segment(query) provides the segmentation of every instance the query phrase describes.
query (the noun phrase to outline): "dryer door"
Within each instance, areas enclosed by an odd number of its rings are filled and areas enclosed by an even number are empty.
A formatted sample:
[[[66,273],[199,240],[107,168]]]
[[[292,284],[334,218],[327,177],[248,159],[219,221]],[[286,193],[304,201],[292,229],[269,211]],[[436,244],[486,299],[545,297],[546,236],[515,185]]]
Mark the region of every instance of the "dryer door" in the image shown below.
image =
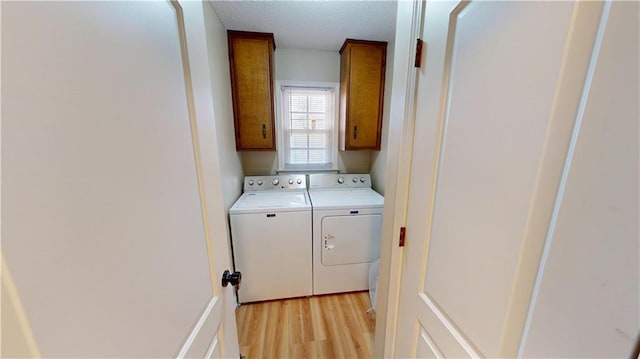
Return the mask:
[[[345,216],[327,216],[322,219],[322,264],[328,266],[363,263],[371,262],[379,257],[381,232],[382,218],[382,214],[373,214],[369,215]]]

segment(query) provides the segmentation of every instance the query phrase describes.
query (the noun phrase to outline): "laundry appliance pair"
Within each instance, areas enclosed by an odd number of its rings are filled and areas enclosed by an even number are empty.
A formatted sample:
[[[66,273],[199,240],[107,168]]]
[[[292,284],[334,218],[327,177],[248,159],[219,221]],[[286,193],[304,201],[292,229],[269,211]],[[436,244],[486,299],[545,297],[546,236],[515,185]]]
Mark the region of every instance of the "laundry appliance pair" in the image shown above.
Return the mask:
[[[370,264],[379,257],[383,204],[383,197],[371,188],[370,174],[313,174],[307,175],[247,176],[244,181],[244,192],[230,209],[230,218],[235,269],[243,273],[243,281],[238,296],[240,303],[295,297],[364,290],[368,289],[368,276]]]

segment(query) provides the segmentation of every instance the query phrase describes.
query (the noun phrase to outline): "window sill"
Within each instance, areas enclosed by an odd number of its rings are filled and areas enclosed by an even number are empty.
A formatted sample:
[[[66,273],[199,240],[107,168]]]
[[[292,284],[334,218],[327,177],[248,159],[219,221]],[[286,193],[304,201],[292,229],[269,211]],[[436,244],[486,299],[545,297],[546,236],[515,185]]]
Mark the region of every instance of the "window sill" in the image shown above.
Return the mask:
[[[307,174],[318,173],[339,173],[339,169],[283,169],[282,170],[278,170],[277,169],[276,174],[301,173]]]

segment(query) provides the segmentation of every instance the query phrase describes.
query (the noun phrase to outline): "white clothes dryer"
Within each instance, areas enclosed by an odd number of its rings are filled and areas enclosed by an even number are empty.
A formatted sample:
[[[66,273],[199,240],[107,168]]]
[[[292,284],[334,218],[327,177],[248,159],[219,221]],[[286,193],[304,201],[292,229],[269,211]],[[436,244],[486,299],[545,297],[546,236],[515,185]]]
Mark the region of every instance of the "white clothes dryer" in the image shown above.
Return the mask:
[[[244,192],[229,210],[232,239],[232,250],[234,258],[235,270],[242,272],[242,282],[238,292],[238,301],[242,303],[312,295],[311,205],[306,188],[306,175],[284,175],[280,176],[247,176],[244,180]]]
[[[313,291],[315,295],[322,294],[365,290],[369,288],[368,277],[370,266],[379,256],[384,198],[371,188],[370,174],[310,174],[309,179],[309,194],[313,209]]]

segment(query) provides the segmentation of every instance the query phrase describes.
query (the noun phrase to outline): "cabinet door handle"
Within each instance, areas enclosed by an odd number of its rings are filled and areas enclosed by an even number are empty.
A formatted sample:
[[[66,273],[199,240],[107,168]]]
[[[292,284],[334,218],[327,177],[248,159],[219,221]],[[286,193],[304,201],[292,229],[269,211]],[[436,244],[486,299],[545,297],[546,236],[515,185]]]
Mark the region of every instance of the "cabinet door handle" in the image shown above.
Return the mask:
[[[262,124],[262,136],[264,140],[265,138],[266,140],[267,136],[266,124]]]
[[[353,131],[353,138],[354,140],[357,139],[358,130],[358,126],[356,125],[355,124]]]

